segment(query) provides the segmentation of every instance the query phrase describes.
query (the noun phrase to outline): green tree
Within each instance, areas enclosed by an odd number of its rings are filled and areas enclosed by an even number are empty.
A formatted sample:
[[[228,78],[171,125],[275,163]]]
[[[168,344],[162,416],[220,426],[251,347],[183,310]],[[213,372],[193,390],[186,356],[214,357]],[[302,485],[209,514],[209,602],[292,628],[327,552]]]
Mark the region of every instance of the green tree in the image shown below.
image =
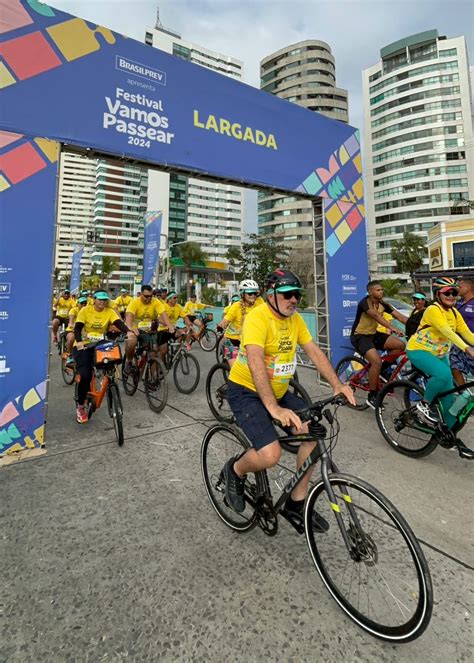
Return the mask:
[[[388,297],[395,297],[399,293],[401,286],[401,282],[397,279],[390,279],[386,278],[381,280],[381,284],[384,290],[384,295]]]
[[[202,288],[201,297],[202,301],[213,305],[216,304],[217,300],[217,294],[218,294],[216,289],[211,287],[204,287]]]
[[[423,264],[423,258],[427,256],[426,239],[409,232],[405,232],[402,239],[394,241],[391,250],[391,257],[396,263],[396,267],[398,272],[409,274],[415,289],[419,289],[417,282],[413,275]]]
[[[237,268],[240,264],[242,260],[241,250],[237,247],[231,246],[233,247],[229,247],[225,255],[225,257],[227,260],[233,274],[233,280],[236,281],[236,274]]]
[[[206,253],[198,243],[194,242],[187,242],[178,246],[178,253],[185,266],[187,278],[187,284],[186,291],[188,300],[191,293],[191,283],[193,271],[193,265],[204,264],[208,257]]]
[[[92,291],[98,288],[101,284],[101,280],[99,275],[95,274],[91,274],[91,275],[84,277],[81,284],[81,289],[84,289]]]
[[[102,277],[100,282],[101,286],[108,288],[109,280],[110,276],[119,268],[119,262],[114,258],[110,256],[102,256],[101,271]]]
[[[262,286],[268,273],[285,264],[288,258],[288,252],[283,244],[276,238],[252,233],[248,236],[248,240],[242,244],[241,255],[241,279],[251,278],[255,280]]]
[[[59,287],[60,277],[60,271],[59,267],[55,267],[57,268],[54,268],[53,277],[53,288],[56,289]]]

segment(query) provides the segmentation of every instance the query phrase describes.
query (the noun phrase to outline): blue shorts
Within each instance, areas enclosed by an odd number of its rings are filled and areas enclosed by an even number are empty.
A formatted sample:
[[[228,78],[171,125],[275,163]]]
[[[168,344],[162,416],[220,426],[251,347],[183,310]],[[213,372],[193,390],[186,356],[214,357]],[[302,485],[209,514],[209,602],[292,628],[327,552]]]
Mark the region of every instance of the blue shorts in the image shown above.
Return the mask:
[[[469,377],[472,373],[474,376],[474,359],[468,355],[462,350],[456,346],[452,346],[450,353],[450,360],[451,368],[455,368],[462,372],[467,381]]]
[[[237,423],[253,446],[257,450],[277,440],[282,434],[277,432],[271,416],[257,393],[229,380],[228,385],[227,398]],[[277,403],[282,407],[294,410],[300,410],[306,407],[307,403],[301,398],[288,391]],[[292,433],[290,427],[282,428],[288,434]]]

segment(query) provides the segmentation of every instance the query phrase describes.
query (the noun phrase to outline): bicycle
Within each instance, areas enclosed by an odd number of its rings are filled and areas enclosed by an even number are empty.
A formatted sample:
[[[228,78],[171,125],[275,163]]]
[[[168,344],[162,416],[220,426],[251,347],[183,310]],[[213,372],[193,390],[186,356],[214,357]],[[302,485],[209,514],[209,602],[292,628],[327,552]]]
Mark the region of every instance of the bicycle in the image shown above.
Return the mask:
[[[186,351],[184,345],[184,334],[179,340],[173,341],[168,341],[168,346],[164,361],[165,368],[169,371],[173,370],[173,378],[176,388],[180,393],[189,394],[193,392],[198,386],[200,378],[200,366],[198,361],[195,356]]]
[[[430,621],[433,608],[433,589],[428,565],[417,539],[401,514],[385,496],[365,481],[347,474],[340,473],[332,457],[340,429],[337,419],[337,410],[342,398],[332,396],[309,405],[297,414],[309,423],[309,434],[279,437],[280,443],[297,438],[307,441],[318,441],[318,445],[286,484],[277,479],[276,484],[282,495],[273,500],[267,470],[247,475],[245,486],[245,510],[239,514],[226,503],[223,466],[231,456],[247,451],[251,445],[241,432],[225,424],[215,425],[205,433],[201,448],[201,469],[207,495],[218,517],[232,530],[241,533],[248,532],[258,525],[269,537],[277,534],[279,522],[278,515],[284,517],[300,535],[304,533],[315,568],[332,597],[347,616],[369,634],[394,644],[412,641],[424,632]],[[302,519],[295,518],[284,510],[285,503],[295,487],[319,459],[322,477],[309,490]],[[331,524],[327,532],[316,532],[312,521],[314,509]],[[324,418],[330,427],[329,432],[320,422]],[[329,408],[330,404],[336,405],[334,411]]]
[[[192,345],[193,342],[197,341],[202,349],[207,352],[210,352],[215,349],[218,341],[217,333],[213,330],[208,328],[208,324],[213,321],[213,313],[207,313],[203,315],[197,312],[196,316],[202,324],[202,326],[196,336],[193,335],[196,333],[191,330],[188,333],[186,337],[186,344]]]
[[[138,343],[133,357],[131,370],[126,370],[126,364],[127,360],[125,356],[123,357],[122,368],[122,383],[125,393],[130,396],[133,396],[137,390],[140,380],[143,379],[145,396],[148,404],[151,410],[157,413],[161,412],[164,408],[167,402],[168,394],[168,385],[166,377],[166,367],[158,356],[157,339],[157,333],[151,333],[149,336],[151,340],[150,346]]]
[[[356,402],[355,406],[349,404],[347,405],[353,409],[360,411],[366,410],[369,406],[366,402],[367,394],[370,392],[368,375],[371,364],[363,356],[356,352],[352,355],[348,355],[344,357],[336,364],[335,371],[340,381],[344,384],[349,384],[353,390]],[[405,351],[401,351],[388,353],[386,350],[381,354],[382,366],[379,379],[378,391],[387,383],[400,379],[401,374],[411,378],[419,372],[414,369],[408,370],[407,365],[409,361]]]
[[[118,445],[122,446],[124,442],[123,421],[123,409],[119,391],[116,381],[116,368],[123,362],[119,342],[125,340],[125,335],[114,341],[99,341],[95,344],[93,372],[89,390],[84,404],[89,420],[96,410],[100,408],[105,396],[107,397],[108,412],[113,421],[114,429]],[[78,391],[79,375],[75,374],[75,402],[78,403]]]
[[[383,436],[393,449],[402,454],[414,458],[422,458],[432,453],[438,445],[444,448],[450,448],[457,447],[460,457],[467,458],[459,447],[458,433],[463,429],[474,411],[474,398],[464,406],[457,415],[457,420],[453,428],[449,429],[446,424],[440,398],[450,394],[458,393],[474,385],[474,380],[469,381],[465,384],[439,394],[432,403],[437,409],[439,417],[439,422],[430,424],[423,419],[416,407],[416,402],[422,399],[424,391],[420,385],[408,380],[402,380],[385,385],[379,394],[375,411],[377,424]]]

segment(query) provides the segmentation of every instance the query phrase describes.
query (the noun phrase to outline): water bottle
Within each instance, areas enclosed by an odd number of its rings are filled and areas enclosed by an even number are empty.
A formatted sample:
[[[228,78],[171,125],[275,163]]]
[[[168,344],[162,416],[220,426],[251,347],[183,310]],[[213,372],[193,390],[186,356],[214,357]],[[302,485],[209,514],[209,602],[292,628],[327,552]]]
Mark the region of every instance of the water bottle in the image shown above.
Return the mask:
[[[457,395],[452,405],[449,409],[449,413],[453,416],[457,416],[460,411],[469,403],[472,397],[472,394],[469,389],[465,389]]]

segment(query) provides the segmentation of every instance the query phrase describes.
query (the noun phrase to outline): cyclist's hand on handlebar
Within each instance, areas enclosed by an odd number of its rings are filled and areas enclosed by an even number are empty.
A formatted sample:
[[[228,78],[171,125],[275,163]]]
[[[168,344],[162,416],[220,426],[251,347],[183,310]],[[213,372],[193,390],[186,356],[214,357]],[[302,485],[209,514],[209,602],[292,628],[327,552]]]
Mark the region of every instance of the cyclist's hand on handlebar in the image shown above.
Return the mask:
[[[271,410],[270,413],[273,419],[277,420],[282,426],[288,427],[294,427],[298,431],[301,429],[302,425],[301,419],[296,413],[289,409],[277,406]]]
[[[173,334],[175,331],[175,327],[172,325],[171,324],[168,328],[169,333]]]
[[[335,387],[333,392],[334,396],[341,395],[352,405],[355,406],[356,402],[352,388],[348,385],[341,384]]]
[[[392,333],[399,337],[403,337],[404,335],[404,333],[400,330],[396,328],[393,327],[391,330]]]
[[[138,333],[134,330],[129,330],[127,333],[127,338],[131,339],[135,337],[138,337]]]

